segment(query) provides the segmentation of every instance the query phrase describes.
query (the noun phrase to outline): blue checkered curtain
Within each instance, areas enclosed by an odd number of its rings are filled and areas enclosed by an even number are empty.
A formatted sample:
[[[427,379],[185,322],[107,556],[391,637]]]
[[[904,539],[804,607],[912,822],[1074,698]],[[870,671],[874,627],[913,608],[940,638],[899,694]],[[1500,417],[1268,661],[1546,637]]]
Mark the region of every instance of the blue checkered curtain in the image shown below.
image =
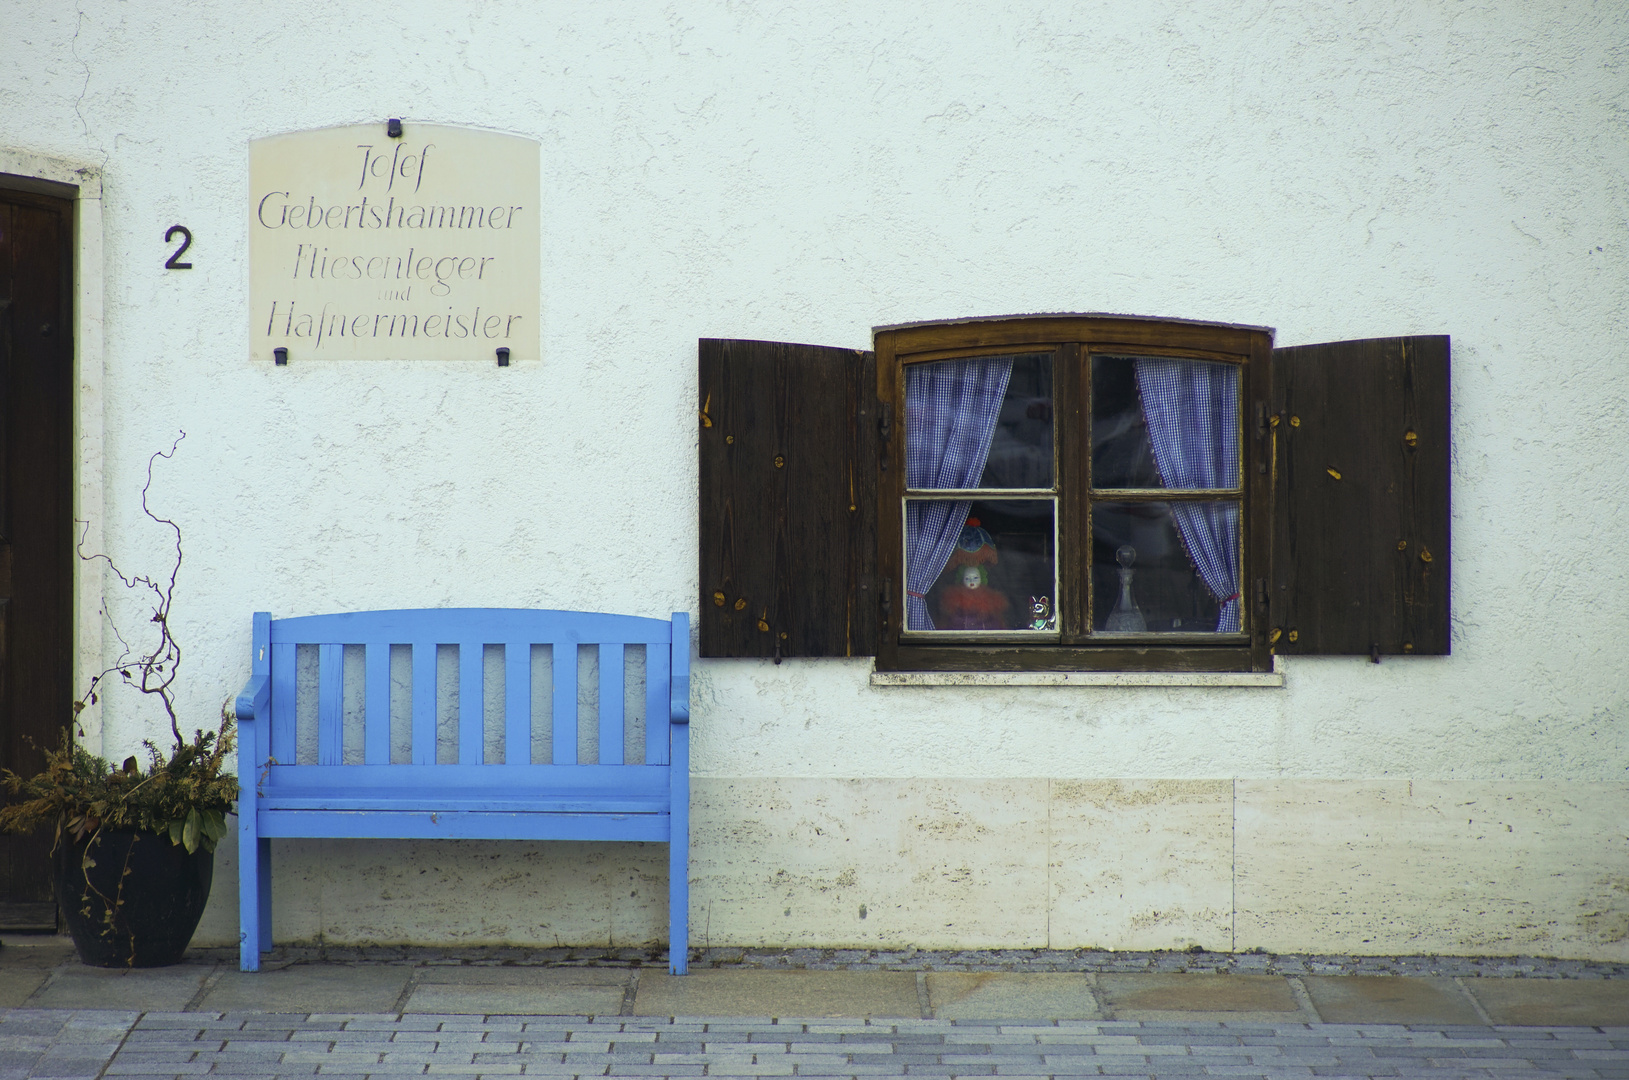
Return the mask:
[[[990,357],[909,365],[906,370],[906,482],[910,489],[969,489],[980,485],[1013,366],[1010,357]],[[907,598],[907,630],[934,630],[924,597],[942,571],[965,524],[970,504],[968,500],[908,500],[906,508]]]
[[[1239,484],[1239,438],[1238,369],[1231,364],[1148,358],[1136,360],[1135,371],[1143,412],[1162,483],[1168,489],[1236,488]],[[1216,632],[1238,632],[1241,628],[1239,577],[1239,505],[1237,501],[1194,502],[1173,500],[1169,504],[1182,540],[1208,590],[1222,605]]]

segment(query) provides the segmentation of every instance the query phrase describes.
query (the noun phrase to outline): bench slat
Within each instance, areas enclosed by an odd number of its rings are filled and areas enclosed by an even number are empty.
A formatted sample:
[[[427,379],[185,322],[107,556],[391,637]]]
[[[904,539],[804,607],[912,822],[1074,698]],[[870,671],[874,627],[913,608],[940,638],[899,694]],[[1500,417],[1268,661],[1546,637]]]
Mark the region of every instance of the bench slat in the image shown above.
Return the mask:
[[[488,839],[670,841],[671,818],[667,815],[645,814],[627,815],[567,814],[390,812],[358,811],[333,813],[325,812],[283,811],[255,815],[261,837],[299,838]]]
[[[319,647],[318,704],[318,764],[337,765],[344,763],[343,750],[343,644],[324,644]]]
[[[459,750],[458,761],[463,764],[482,764],[484,748],[484,645],[478,642],[466,642],[459,643],[459,697],[458,710]]]
[[[602,643],[599,647],[599,763],[604,764],[622,764],[624,759],[625,717],[625,646],[619,643]]]
[[[630,644],[651,641],[671,641],[671,624],[666,620],[601,613],[551,610],[469,609],[412,609],[326,614],[273,620],[270,630],[271,642],[313,644],[328,642],[359,645],[374,640],[406,645],[429,639],[434,644],[454,644],[466,640],[478,640],[488,645],[513,640],[540,643],[610,642]]]
[[[385,790],[411,792],[428,799],[440,790],[590,792],[653,794],[668,791],[669,767],[642,765],[419,765],[415,764],[318,766],[272,765],[264,770],[258,787],[264,795],[291,795],[304,792],[331,792],[343,795]]]
[[[530,642],[510,641],[505,644],[505,763],[512,765],[528,765],[531,761],[531,710],[532,706]]]
[[[668,730],[671,656],[669,642],[647,642],[646,657],[646,731],[645,762],[650,765],[666,765],[669,761],[669,741]]]
[[[556,643],[553,648],[553,678],[552,759],[555,764],[575,764],[578,759],[578,705],[577,700],[578,648],[574,643]]]
[[[373,641],[365,644],[364,762],[369,765],[389,765],[391,748],[390,717],[390,643]]]
[[[258,802],[261,812],[287,810],[308,810],[455,813],[467,812],[661,814],[668,813],[670,800],[666,797],[635,798],[625,794],[615,797],[573,798],[565,794],[531,799],[515,797],[494,797],[490,792],[466,791],[452,797],[439,791],[433,798],[381,795],[371,797],[354,794],[325,796],[305,795],[283,795],[265,796]]]
[[[411,696],[412,705],[411,748],[411,761],[415,764],[433,765],[437,762],[436,697],[437,650],[435,641],[412,642],[412,673]]]
[[[272,644],[272,698],[271,757],[280,762],[293,763],[296,759],[297,732],[296,723],[296,645],[290,644]]]

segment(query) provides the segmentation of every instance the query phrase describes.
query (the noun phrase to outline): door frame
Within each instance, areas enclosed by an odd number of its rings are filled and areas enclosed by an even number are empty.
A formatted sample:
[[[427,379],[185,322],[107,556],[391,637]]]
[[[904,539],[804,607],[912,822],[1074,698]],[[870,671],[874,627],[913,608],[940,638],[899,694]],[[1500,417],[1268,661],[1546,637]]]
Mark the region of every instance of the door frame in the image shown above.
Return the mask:
[[[101,167],[90,163],[0,146],[0,188],[48,195],[73,201],[73,363],[72,446],[73,517],[85,551],[103,552],[105,423],[104,418],[104,244]],[[103,669],[104,650],[101,612],[102,564],[73,560],[72,685],[76,695],[92,674]],[[88,708],[77,718],[84,735],[81,745],[96,755],[104,751],[100,709]]]

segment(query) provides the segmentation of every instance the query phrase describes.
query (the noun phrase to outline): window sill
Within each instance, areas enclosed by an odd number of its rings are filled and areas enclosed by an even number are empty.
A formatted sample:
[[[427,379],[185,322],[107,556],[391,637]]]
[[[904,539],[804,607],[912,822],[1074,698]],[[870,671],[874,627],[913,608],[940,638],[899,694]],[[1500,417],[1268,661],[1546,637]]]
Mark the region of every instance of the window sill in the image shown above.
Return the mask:
[[[869,684],[874,687],[913,686],[981,686],[1004,687],[1052,686],[1065,687],[1241,687],[1281,688],[1286,684],[1282,658],[1275,656],[1273,672],[1156,672],[1100,671],[882,672],[872,671]]]

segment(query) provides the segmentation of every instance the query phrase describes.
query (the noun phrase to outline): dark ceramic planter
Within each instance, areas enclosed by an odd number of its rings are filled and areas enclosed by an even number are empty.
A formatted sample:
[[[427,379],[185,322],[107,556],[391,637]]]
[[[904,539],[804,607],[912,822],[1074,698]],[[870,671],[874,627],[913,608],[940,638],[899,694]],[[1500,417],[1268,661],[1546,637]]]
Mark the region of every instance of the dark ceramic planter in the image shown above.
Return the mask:
[[[213,853],[202,850],[189,854],[164,834],[107,831],[79,843],[60,843],[54,857],[56,897],[82,963],[102,967],[157,967],[179,962],[201,918],[213,880]],[[81,870],[88,845],[93,866]]]

